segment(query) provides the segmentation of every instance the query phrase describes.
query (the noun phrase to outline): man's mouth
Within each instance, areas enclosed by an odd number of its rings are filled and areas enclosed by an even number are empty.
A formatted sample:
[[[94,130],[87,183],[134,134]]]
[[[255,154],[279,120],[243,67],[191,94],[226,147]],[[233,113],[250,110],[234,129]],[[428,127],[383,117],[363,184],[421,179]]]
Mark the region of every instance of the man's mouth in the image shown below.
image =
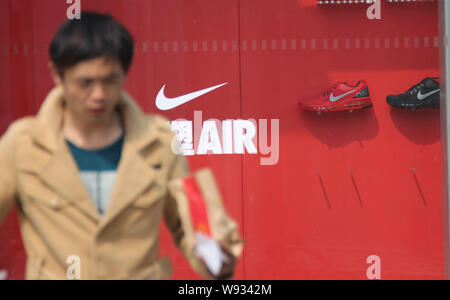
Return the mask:
[[[103,113],[107,110],[104,108],[91,108],[90,110],[93,114],[98,115]]]

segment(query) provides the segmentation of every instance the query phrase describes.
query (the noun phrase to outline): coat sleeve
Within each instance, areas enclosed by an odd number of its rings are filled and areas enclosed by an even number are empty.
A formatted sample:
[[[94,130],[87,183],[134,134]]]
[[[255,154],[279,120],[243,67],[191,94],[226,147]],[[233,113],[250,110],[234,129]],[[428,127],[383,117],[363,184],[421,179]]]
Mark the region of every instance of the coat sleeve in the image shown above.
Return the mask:
[[[8,214],[11,209],[15,203],[16,197],[16,179],[15,168],[13,164],[14,139],[16,128],[15,124],[12,124],[8,129],[4,135],[0,139],[0,226],[4,219]]]
[[[208,271],[195,254],[194,250],[187,246],[185,235],[182,226],[180,216],[178,212],[177,203],[173,196],[169,194],[165,205],[164,212],[165,222],[173,237],[175,243],[182,252],[195,272],[205,278],[213,279]],[[185,176],[189,174],[189,168],[185,157],[181,155],[176,155],[172,167],[170,171],[169,180]]]

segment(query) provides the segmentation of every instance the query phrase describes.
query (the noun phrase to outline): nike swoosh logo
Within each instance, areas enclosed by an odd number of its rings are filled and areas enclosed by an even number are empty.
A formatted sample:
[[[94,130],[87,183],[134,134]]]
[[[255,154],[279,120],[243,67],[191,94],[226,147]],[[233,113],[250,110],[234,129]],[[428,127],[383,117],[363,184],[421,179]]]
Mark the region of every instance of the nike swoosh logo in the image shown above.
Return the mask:
[[[165,84],[161,89],[158,94],[156,98],[156,105],[158,109],[163,110],[169,110],[179,106],[193,100],[214,90],[227,84],[226,82],[222,84],[218,85],[191,93],[174,98],[169,98],[164,95],[165,89]]]
[[[331,94],[329,99],[331,102],[335,102],[350,94],[356,90],[351,90],[353,91],[350,91],[341,95],[340,95],[336,97],[333,96],[333,93]]]
[[[425,94],[422,94],[420,90],[418,94],[417,96],[418,101],[419,100],[423,100],[428,97],[435,93],[439,92],[440,90],[441,89],[436,89],[438,90],[435,90]]]

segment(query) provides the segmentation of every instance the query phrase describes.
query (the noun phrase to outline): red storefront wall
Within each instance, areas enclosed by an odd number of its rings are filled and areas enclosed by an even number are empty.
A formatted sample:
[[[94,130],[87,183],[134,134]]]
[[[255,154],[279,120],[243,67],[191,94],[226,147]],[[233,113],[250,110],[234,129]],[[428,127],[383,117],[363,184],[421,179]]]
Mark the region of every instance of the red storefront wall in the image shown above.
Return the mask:
[[[98,0],[82,2],[82,9],[109,12],[128,27],[136,39],[135,59],[125,87],[146,112],[161,113],[173,120],[180,118],[194,120],[194,111],[201,111],[202,119],[255,119],[258,125],[259,119],[279,120],[279,159],[275,165],[261,165],[262,149],[255,138],[258,154],[198,155],[188,157],[192,169],[210,166],[216,176],[228,211],[239,223],[246,245],[236,273],[235,279],[365,279],[369,256],[376,255],[381,259],[382,279],[424,279],[445,278],[444,265],[439,110],[404,111],[390,108],[385,101],[386,94],[401,93],[426,76],[439,76],[437,3],[395,4],[382,3],[380,20],[368,20],[366,14],[367,4],[336,6],[317,6],[314,0]],[[35,114],[52,85],[47,69],[47,47],[57,27],[66,17],[67,4],[61,0],[1,0],[0,5],[0,86],[3,93],[0,109],[1,133],[13,120],[26,115]],[[297,104],[300,99],[316,95],[336,82],[367,80],[374,107],[360,112],[317,115],[300,111]],[[0,270],[7,269],[10,279],[24,278],[25,257],[14,212],[0,228]],[[162,86],[166,84],[166,96],[173,97],[226,82],[226,86],[173,110],[162,112],[155,105],[155,97]],[[167,231],[162,225],[161,255],[169,254],[175,267],[173,279],[198,279],[174,245]]]

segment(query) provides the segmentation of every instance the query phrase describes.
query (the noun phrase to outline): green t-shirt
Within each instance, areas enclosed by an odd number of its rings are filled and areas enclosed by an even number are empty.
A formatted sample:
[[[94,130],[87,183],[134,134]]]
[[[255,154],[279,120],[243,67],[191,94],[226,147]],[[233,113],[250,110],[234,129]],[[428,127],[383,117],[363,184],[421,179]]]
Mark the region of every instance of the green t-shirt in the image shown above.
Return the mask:
[[[90,196],[100,215],[103,216],[110,202],[111,194],[122,152],[122,149],[124,141],[124,133],[120,138],[112,144],[101,149],[91,150],[81,149],[66,139],[67,143],[78,166],[82,180]]]

